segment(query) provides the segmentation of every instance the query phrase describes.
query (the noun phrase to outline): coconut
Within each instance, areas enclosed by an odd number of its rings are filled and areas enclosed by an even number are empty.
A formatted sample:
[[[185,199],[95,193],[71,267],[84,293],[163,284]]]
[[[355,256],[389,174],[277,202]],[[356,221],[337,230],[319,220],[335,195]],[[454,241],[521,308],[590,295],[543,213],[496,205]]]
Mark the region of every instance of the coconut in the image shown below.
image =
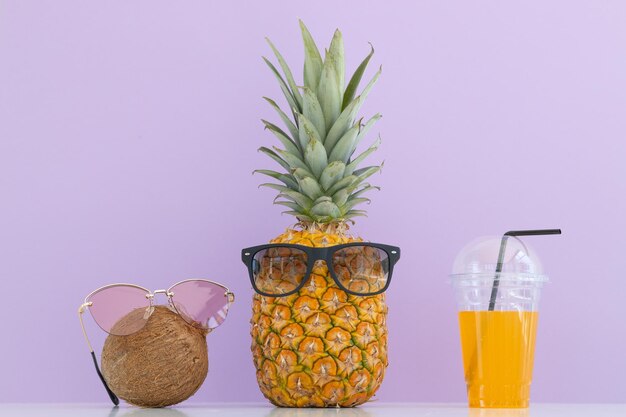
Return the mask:
[[[182,402],[194,394],[202,384],[208,372],[208,356],[206,338],[206,331],[191,326],[176,313],[164,306],[156,306],[144,327],[130,335],[122,336],[108,335],[102,353],[102,372],[111,390],[119,397],[131,404],[143,407],[164,407]],[[116,328],[132,327],[137,320],[133,311],[116,323]]]

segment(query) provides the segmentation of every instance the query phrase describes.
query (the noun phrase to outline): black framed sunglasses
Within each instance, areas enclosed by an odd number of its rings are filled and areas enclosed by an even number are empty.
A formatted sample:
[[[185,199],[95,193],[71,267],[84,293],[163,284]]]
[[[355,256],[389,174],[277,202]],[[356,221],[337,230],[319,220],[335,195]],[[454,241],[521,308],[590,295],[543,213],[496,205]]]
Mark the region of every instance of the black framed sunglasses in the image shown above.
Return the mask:
[[[354,242],[334,246],[317,248],[293,244],[268,244],[242,249],[242,261],[247,266],[252,286],[257,293],[271,297],[282,297],[296,293],[308,282],[316,261],[325,261],[331,276],[339,288],[347,293],[358,296],[370,296],[382,293],[389,287],[394,265],[400,258],[400,247],[367,242]]]

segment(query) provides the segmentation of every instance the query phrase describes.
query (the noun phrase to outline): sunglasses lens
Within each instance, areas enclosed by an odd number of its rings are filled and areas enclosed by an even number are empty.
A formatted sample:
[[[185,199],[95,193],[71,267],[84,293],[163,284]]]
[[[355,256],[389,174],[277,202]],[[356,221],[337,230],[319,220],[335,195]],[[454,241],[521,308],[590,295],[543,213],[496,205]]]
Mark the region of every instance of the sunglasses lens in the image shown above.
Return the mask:
[[[351,246],[336,251],[333,255],[333,269],[339,281],[343,287],[361,295],[366,295],[376,293],[382,290],[386,287],[389,273],[389,256],[384,250],[370,246]]]
[[[131,334],[143,328],[149,317],[149,311],[150,303],[146,296],[147,292],[141,288],[125,285],[115,285],[98,291],[90,296],[88,301],[92,303],[89,309],[95,321],[104,331],[114,335],[122,336]]]
[[[200,280],[192,280],[180,283],[169,289],[173,294],[171,301],[174,307],[184,320],[196,327],[206,329],[213,329],[219,326],[225,319],[228,311],[229,303],[225,288],[217,284],[211,282]]]
[[[252,261],[253,278],[256,289],[263,293],[273,295],[281,295],[295,290],[301,283],[305,276],[307,269],[307,256],[305,252],[299,249],[290,247],[273,247],[259,251],[255,254]]]

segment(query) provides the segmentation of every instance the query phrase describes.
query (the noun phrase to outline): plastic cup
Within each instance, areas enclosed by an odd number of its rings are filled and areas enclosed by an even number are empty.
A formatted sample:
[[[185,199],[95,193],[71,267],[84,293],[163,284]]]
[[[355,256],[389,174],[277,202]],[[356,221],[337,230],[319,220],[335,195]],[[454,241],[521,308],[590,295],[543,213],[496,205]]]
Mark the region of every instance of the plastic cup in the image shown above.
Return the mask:
[[[469,406],[483,408],[525,408],[529,405],[538,314],[538,306],[542,287],[548,280],[542,271],[541,264],[530,247],[516,237],[508,237],[505,248],[501,251],[502,237],[484,237],[471,242],[460,252],[455,261],[451,280],[457,302],[463,359]],[[498,267],[499,254],[503,264]]]

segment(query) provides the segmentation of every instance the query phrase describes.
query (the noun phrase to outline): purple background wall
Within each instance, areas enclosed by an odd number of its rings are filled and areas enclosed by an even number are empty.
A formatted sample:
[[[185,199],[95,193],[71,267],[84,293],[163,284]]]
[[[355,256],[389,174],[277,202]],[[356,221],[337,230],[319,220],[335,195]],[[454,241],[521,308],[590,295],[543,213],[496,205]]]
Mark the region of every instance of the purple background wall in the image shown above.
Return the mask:
[[[0,401],[107,401],[81,336],[76,310],[85,294],[107,282],[128,281],[159,289],[187,277],[208,277],[228,284],[239,296],[225,325],[209,337],[211,373],[193,401],[260,401],[249,350],[250,287],[238,254],[241,247],[267,241],[293,222],[272,205],[273,192],[256,188],[261,179],[250,174],[253,169],[270,167],[272,163],[255,149],[274,142],[258,120],[275,117],[260,96],[281,97],[278,87],[259,57],[270,53],[263,36],[270,36],[297,70],[302,56],[296,17],[303,18],[321,45],[327,43],[336,27],[343,29],[351,71],[368,50],[367,40],[376,46],[374,65],[384,64],[383,75],[363,110],[367,116],[379,111],[385,116],[378,126],[384,143],[374,159],[386,161],[384,172],[373,180],[383,187],[354,231],[366,238],[401,245],[404,254],[389,292],[390,365],[379,401],[465,401],[455,308],[446,278],[456,252],[473,237],[518,228],[562,227],[565,235],[532,240],[554,282],[545,289],[537,346],[533,400],[547,402],[621,402],[626,400],[625,316],[626,282],[624,278],[626,151],[626,5],[621,1],[448,2],[253,2],[154,2],[19,1],[0,3],[0,224],[3,337],[1,344]],[[88,317],[89,330],[99,351],[104,336]]]

